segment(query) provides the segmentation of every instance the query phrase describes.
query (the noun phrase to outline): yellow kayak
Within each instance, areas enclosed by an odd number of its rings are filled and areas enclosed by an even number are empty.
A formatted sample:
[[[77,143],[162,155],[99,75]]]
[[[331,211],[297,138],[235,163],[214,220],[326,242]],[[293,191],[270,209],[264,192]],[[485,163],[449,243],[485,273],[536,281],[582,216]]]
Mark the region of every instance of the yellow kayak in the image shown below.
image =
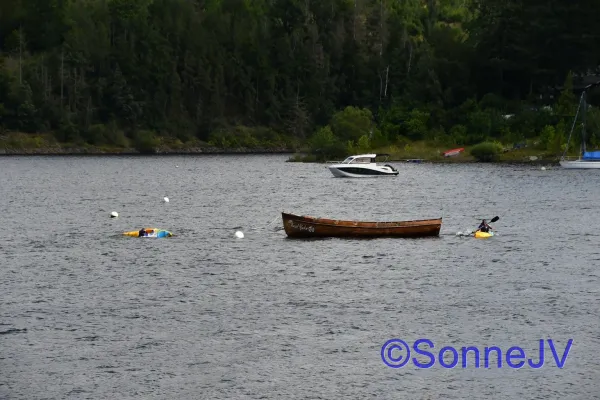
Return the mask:
[[[126,232],[123,233],[124,236],[135,237],[141,237],[139,232],[143,231],[143,237],[148,237],[159,238],[170,237],[174,235],[171,232],[164,230],[156,228],[143,228],[143,230],[139,230]]]
[[[475,238],[488,238],[494,236],[494,233],[492,232],[488,232],[476,231],[474,235]]]

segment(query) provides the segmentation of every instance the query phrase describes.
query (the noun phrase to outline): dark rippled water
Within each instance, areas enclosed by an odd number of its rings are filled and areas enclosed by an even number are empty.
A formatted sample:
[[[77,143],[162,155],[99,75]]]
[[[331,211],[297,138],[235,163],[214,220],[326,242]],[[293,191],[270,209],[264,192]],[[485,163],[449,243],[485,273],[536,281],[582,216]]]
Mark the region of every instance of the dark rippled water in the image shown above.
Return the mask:
[[[600,171],[572,171],[525,166],[397,164],[402,173],[396,178],[349,180],[333,178],[323,165],[285,163],[286,156],[202,156],[194,157],[6,157],[0,159],[0,222],[3,233],[0,251],[0,399],[481,399],[592,399],[600,394],[600,281],[599,277]],[[560,357],[569,338],[574,340],[564,368],[557,368],[548,347],[543,368],[467,367],[418,369],[412,363],[394,370],[381,361],[381,346],[392,337],[411,342],[426,337],[437,346],[499,346],[506,352],[511,345],[538,352],[539,339],[553,339]],[[383,220],[444,217],[441,237],[428,239],[326,240],[303,241],[286,239],[281,227],[281,210],[337,218]],[[498,217],[497,236],[490,240],[456,237],[455,232],[474,228],[481,218]],[[176,236],[170,239],[133,239],[118,234],[147,225],[171,230]],[[242,240],[233,238],[237,227],[247,235]],[[119,219],[108,218],[112,210],[120,212]]]

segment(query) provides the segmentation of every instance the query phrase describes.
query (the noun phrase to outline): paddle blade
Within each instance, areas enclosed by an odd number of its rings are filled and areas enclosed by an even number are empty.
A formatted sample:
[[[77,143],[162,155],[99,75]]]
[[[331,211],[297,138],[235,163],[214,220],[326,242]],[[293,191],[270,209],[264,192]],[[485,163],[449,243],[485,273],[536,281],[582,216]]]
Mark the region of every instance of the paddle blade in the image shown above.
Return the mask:
[[[490,224],[491,223],[495,222],[499,220],[499,216],[495,216],[494,218],[490,220]]]

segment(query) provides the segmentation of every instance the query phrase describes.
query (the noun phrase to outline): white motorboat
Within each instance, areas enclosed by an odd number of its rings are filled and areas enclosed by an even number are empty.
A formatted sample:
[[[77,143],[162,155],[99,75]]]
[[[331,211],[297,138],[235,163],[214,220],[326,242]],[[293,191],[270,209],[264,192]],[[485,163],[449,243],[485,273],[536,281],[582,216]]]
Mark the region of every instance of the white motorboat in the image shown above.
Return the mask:
[[[588,107],[586,99],[587,91],[591,88],[600,84],[600,82],[596,82],[585,87],[580,97],[580,101],[566,146],[560,161],[561,167],[567,169],[600,169],[600,151],[586,151],[586,116]],[[582,116],[581,130],[581,145],[579,157],[576,159],[569,159],[566,155],[576,122],[580,111]]]
[[[329,169],[335,177],[368,177],[391,176],[397,176],[400,172],[389,164],[381,165],[375,162],[377,156],[386,156],[385,162],[389,156],[388,154],[363,154],[350,156],[341,162],[335,161],[333,165],[328,166]]]

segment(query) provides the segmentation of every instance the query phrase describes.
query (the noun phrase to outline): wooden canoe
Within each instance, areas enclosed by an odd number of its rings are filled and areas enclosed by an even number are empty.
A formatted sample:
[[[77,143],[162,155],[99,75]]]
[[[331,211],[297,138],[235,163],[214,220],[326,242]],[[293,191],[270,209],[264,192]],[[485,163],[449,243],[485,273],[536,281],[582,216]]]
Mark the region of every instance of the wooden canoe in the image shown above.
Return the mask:
[[[324,237],[352,237],[356,238],[395,237],[413,238],[420,237],[438,236],[441,228],[442,218],[436,219],[406,221],[386,222],[375,222],[353,221],[337,220],[304,216],[300,216],[288,213],[282,212],[283,226],[288,237],[299,238]]]

